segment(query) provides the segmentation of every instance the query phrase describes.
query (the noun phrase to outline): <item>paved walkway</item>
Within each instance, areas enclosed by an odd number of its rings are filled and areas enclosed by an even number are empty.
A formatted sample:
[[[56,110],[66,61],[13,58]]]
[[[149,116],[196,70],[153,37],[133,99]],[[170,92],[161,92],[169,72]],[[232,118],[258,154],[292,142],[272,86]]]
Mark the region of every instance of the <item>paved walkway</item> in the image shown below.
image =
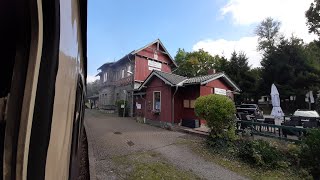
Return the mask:
[[[89,152],[90,174],[91,179],[119,179],[113,171],[112,157],[129,155],[136,152],[147,151],[154,151],[161,154],[168,162],[183,170],[189,171],[191,170],[200,177],[206,179],[245,179],[235,173],[225,169],[222,167],[207,161],[195,154],[187,148],[175,143],[186,134],[170,131],[135,122],[132,118],[120,118],[113,115],[104,114],[95,110],[86,110],[85,123],[88,139]]]

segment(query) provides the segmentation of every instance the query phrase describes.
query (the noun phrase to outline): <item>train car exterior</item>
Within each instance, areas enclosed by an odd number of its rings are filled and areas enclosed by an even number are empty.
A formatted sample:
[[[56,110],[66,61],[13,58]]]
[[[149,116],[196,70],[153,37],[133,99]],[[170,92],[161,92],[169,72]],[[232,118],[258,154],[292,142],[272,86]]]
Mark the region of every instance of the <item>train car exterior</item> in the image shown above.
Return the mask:
[[[15,179],[19,180],[30,179],[34,180],[41,179],[51,180],[62,179],[76,179],[78,175],[79,163],[78,149],[80,144],[80,138],[83,131],[84,101],[86,90],[87,56],[86,52],[87,0],[54,0],[50,1],[34,0],[21,1],[15,0],[11,1],[7,0],[0,3],[1,22],[5,22],[4,27],[9,29],[2,43],[14,43],[3,52],[10,65],[2,65],[7,69],[6,74],[2,77],[6,83],[0,89],[2,102],[0,108],[5,110],[0,112],[2,134],[0,140],[4,142],[1,151],[1,159],[2,168],[0,179],[9,180]],[[12,40],[8,37],[17,37]],[[4,9],[10,8],[10,12]],[[9,14],[13,16],[4,17]],[[10,21],[4,19],[9,17]]]

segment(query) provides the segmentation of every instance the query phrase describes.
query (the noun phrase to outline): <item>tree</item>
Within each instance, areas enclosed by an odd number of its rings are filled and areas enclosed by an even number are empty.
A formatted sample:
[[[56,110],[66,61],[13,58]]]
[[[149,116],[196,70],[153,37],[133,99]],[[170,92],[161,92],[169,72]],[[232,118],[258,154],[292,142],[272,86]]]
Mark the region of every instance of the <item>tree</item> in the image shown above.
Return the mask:
[[[261,25],[258,25],[255,31],[255,33],[258,37],[258,50],[260,51],[267,52],[272,50],[276,46],[277,42],[281,36],[279,32],[281,22],[273,20],[272,18],[268,17],[259,24]]]
[[[259,89],[263,94],[269,94],[272,83],[276,84],[280,93],[280,97],[283,99],[288,99],[292,95],[297,96],[297,104],[301,106],[305,104],[304,101],[304,97],[307,92],[311,90],[317,90],[320,86],[320,71],[311,63],[315,63],[311,57],[307,50],[308,49],[301,39],[294,37],[292,37],[289,39],[282,38],[280,42],[274,49],[274,50],[264,54],[262,61],[261,60],[262,70],[261,74],[262,80]]]
[[[100,82],[100,80],[96,80],[96,81],[89,83],[87,83],[87,97],[93,96],[94,95],[99,94],[99,91],[101,87]]]
[[[178,65],[178,67],[175,71],[175,73],[182,76],[193,77],[202,75],[206,75],[209,69],[213,69],[214,68],[216,63],[220,57],[218,56],[212,56],[207,52],[201,49],[197,51],[191,52],[187,52],[186,53],[184,49],[179,49],[175,57],[175,60]]]
[[[313,4],[312,2],[308,10],[306,11],[307,25],[310,33],[314,33],[320,37],[320,0],[314,0]]]
[[[231,56],[230,61],[226,63],[225,70],[223,70],[240,88],[242,90],[241,94],[236,96],[235,99],[236,103],[238,104],[242,102],[247,102],[247,101],[252,99],[253,97],[256,101],[258,99],[256,91],[256,82],[258,77],[255,76],[259,74],[256,74],[252,73],[250,69],[251,68],[248,63],[248,59],[245,54],[246,53],[240,52],[238,53],[234,51]]]
[[[223,57],[217,58],[217,60],[215,66],[216,70],[220,72],[229,72],[228,70],[229,66],[229,62],[226,58],[222,56]]]

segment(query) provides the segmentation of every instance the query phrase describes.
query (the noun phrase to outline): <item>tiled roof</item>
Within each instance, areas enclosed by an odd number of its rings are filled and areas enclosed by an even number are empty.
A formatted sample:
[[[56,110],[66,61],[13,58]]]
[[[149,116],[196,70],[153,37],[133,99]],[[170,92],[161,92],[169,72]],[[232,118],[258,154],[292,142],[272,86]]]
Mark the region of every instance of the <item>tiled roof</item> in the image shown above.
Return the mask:
[[[177,85],[180,86],[196,84],[204,84],[208,83],[208,82],[222,77],[223,78],[225,79],[228,84],[238,91],[242,91],[237,87],[237,85],[233,83],[231,79],[230,79],[223,73],[218,73],[210,75],[201,76],[189,78],[182,76],[170,73],[154,70],[153,71],[148,77],[145,81],[140,87],[139,89],[143,88],[146,83],[150,80],[153,75],[155,75],[157,76],[164,81],[173,86]]]
[[[98,70],[103,68],[104,66],[108,66],[113,64],[115,62],[108,62],[104,64],[98,68]]]
[[[154,72],[166,80],[170,83],[174,85],[176,85],[187,79],[187,77],[185,77],[178,75],[164,72],[160,71],[154,70]]]
[[[208,80],[212,79],[221,75],[223,75],[223,73],[218,73],[209,75],[195,77],[191,78],[189,78],[183,83],[186,84],[195,84],[204,82]]]

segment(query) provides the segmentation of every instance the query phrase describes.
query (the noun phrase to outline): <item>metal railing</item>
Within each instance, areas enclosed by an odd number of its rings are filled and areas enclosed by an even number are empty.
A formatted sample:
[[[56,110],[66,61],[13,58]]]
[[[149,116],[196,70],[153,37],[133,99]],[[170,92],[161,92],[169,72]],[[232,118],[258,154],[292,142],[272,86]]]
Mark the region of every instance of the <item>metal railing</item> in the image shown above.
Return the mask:
[[[242,131],[246,129],[249,129],[251,134],[253,135],[257,135],[267,137],[279,139],[289,141],[297,142],[301,141],[301,137],[303,137],[307,131],[309,129],[308,128],[288,126],[271,124],[258,122],[242,120],[237,120],[237,131]]]

